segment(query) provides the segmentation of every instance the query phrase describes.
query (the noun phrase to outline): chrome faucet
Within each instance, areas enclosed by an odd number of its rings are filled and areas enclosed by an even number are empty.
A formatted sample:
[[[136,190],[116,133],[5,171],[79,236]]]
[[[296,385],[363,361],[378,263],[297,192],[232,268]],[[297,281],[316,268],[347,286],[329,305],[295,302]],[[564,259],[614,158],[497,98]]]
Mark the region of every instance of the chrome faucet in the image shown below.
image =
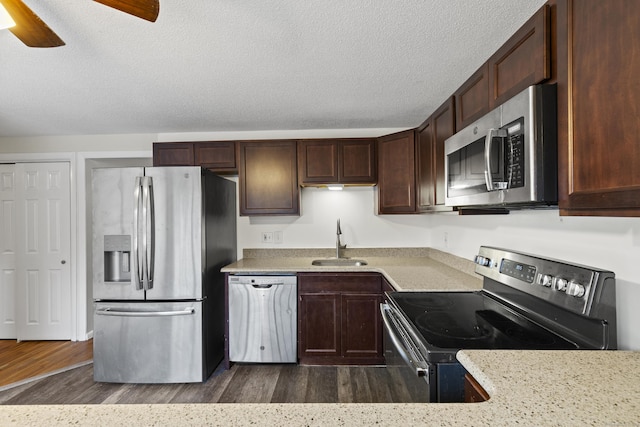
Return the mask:
[[[340,237],[341,233],[342,235],[340,224],[340,219],[337,220],[336,242],[336,258],[341,258],[340,251],[341,249],[345,249],[347,246],[346,244],[342,245],[341,246]]]

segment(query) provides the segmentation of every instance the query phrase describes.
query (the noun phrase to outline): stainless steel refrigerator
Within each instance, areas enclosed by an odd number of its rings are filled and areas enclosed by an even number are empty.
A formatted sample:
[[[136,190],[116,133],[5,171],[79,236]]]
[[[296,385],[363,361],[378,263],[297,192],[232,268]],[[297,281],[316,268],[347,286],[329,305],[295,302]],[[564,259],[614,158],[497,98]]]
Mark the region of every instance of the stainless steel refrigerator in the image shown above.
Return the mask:
[[[197,167],[95,168],[92,177],[92,186],[94,337],[94,380],[104,382],[133,383],[167,383],[202,382],[208,378],[224,356],[224,276],[220,268],[236,260],[236,196],[235,183]]]

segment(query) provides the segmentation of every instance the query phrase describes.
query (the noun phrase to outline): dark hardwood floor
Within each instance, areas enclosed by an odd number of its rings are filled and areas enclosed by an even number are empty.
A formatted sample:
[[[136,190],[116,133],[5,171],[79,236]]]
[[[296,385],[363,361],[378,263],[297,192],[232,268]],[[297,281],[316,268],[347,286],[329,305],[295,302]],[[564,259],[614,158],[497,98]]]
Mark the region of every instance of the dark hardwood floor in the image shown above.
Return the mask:
[[[246,403],[314,403],[318,402],[337,403],[370,402],[376,403],[409,402],[415,401],[401,382],[392,378],[384,367],[331,367],[284,365],[233,365],[229,371],[216,372],[206,383],[184,384],[121,384],[97,383],[93,381],[93,365],[89,364],[0,392],[0,405],[48,404],[135,404],[158,403],[221,403],[225,402]]]

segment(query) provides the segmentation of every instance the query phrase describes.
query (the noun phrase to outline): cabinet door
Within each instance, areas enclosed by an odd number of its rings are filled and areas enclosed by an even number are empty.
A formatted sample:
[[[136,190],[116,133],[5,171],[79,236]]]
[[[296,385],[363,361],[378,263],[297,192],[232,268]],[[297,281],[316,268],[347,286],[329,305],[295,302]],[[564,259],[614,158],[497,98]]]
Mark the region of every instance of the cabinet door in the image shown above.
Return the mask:
[[[483,402],[489,399],[490,397],[484,389],[470,374],[466,373],[464,377],[464,403],[472,403]]]
[[[489,74],[488,63],[486,63],[472,75],[454,94],[456,110],[456,127],[459,131],[489,111]]]
[[[382,329],[380,310],[379,306],[382,301],[382,296],[380,292],[373,294],[352,294],[348,293],[342,294],[342,353],[345,358],[363,358],[380,359],[380,364],[382,361]],[[376,363],[370,359],[369,363]]]
[[[397,214],[416,213],[415,151],[415,130],[410,130],[378,138],[378,213],[383,214]]]
[[[559,206],[563,215],[640,216],[640,152],[638,138],[640,127],[638,103],[640,96],[640,2],[633,0],[610,1],[576,1],[558,2],[558,84],[559,150]]]
[[[435,152],[434,147],[434,129],[432,116],[428,120],[419,127],[417,134],[417,198],[418,208],[422,211],[427,210],[434,205],[435,195],[435,161],[434,156]]]
[[[338,178],[340,183],[349,184],[376,184],[376,170],[375,139],[364,139],[362,140],[341,140],[338,146],[339,153],[338,172]]]
[[[337,183],[339,179],[338,172],[338,142],[334,140],[307,140],[298,142],[299,181],[301,185],[310,184],[316,184]]]
[[[153,166],[194,166],[194,145],[190,142],[180,142],[178,143],[153,143]]]
[[[341,341],[341,318],[340,295],[336,293],[300,293],[298,309],[298,355],[302,363],[307,358],[330,357],[340,357],[342,352]]]
[[[489,60],[489,109],[493,109],[529,86],[542,82],[550,77],[550,10],[548,5],[545,5],[528,20]]]
[[[442,210],[449,209],[444,206],[445,200],[445,140],[455,133],[455,118],[454,97],[450,97],[447,102],[437,109],[419,128],[417,140],[417,174],[418,208],[422,211]]]
[[[271,141],[239,142],[239,169],[240,215],[248,216],[255,215],[299,215],[299,190],[297,177],[296,146],[296,141]]]
[[[195,165],[208,169],[214,172],[223,173],[232,173],[237,172],[236,153],[236,145],[234,141],[217,141],[213,142],[194,142],[194,149]]]
[[[450,137],[456,132],[455,117],[455,104],[454,97],[452,97],[433,114],[434,160],[434,174],[435,186],[434,190],[435,198],[434,204],[438,206],[444,206],[445,202],[445,140]]]

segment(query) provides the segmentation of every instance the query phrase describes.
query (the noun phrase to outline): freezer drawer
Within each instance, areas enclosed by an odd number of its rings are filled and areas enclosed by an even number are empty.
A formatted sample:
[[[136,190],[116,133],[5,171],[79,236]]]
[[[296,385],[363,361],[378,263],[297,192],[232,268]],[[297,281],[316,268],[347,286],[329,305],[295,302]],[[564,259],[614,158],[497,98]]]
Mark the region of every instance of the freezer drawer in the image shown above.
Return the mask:
[[[228,288],[229,300],[229,360],[237,362],[278,363],[297,363],[297,281],[295,276],[230,276]]]
[[[169,383],[200,382],[204,380],[202,319],[203,302],[173,302],[95,303],[94,320],[94,380],[101,382],[130,383]]]

